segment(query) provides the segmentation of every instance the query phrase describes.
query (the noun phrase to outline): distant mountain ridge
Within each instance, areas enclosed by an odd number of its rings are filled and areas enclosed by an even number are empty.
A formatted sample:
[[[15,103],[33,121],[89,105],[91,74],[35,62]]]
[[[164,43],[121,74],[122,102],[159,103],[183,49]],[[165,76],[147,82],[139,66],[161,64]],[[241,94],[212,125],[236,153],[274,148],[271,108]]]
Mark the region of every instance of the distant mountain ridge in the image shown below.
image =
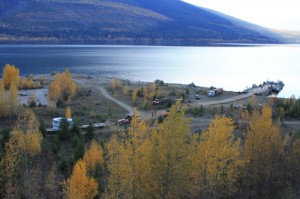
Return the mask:
[[[139,44],[162,45],[203,45],[217,43],[282,43],[283,41],[279,34],[275,33],[256,25],[248,23],[212,10],[194,6],[179,0],[0,0],[0,43],[81,43],[104,44]]]

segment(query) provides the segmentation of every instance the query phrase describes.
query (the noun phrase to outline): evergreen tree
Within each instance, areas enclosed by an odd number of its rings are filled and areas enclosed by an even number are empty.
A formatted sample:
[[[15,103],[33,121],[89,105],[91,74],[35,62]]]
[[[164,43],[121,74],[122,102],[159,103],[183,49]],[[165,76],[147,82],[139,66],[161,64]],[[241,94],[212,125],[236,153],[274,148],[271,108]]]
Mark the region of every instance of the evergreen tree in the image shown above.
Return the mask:
[[[87,130],[86,134],[85,134],[87,139],[90,140],[92,140],[94,137],[94,128],[91,122],[90,122],[88,127]]]

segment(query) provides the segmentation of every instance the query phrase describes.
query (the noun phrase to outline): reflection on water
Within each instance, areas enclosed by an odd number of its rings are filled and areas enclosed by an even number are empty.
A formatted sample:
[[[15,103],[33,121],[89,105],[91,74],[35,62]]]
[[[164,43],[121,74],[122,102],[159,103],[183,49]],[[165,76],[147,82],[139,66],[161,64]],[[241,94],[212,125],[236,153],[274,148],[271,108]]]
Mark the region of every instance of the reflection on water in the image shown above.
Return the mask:
[[[222,87],[226,90],[241,91],[255,83],[256,85],[268,80],[281,80],[285,82],[285,87],[279,96],[288,97],[294,94],[300,97],[300,90],[297,86],[300,75],[299,69],[300,58],[299,54],[300,46],[295,45],[291,46],[285,45],[272,46],[218,47],[175,47],[131,46],[67,45],[38,45],[34,46],[30,45],[2,45],[0,48],[0,66],[2,67],[7,63],[13,64],[20,68],[22,75],[51,73],[54,71],[62,71],[67,67],[73,72],[106,77],[116,77],[136,81],[153,81],[160,78],[166,82],[187,83],[193,82],[197,85]]]

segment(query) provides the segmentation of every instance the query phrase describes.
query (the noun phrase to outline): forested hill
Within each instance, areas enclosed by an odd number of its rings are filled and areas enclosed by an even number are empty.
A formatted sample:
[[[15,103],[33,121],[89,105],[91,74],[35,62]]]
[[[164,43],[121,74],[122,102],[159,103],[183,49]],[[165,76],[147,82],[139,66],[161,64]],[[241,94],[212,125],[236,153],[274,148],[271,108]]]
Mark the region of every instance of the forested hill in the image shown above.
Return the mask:
[[[122,44],[144,44],[167,45],[198,45],[224,42],[249,43],[281,43],[282,41],[278,35],[261,27],[233,18],[214,11],[194,6],[179,0],[0,0],[0,43],[69,43]]]

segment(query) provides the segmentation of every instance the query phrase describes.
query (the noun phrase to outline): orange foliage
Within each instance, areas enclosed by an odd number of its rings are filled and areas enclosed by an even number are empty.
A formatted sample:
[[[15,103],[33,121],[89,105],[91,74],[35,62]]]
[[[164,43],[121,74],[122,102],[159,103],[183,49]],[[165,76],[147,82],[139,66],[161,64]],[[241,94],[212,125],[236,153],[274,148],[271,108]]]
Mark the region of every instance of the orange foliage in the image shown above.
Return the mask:
[[[71,118],[71,109],[72,108],[68,107],[66,109],[65,117],[67,118]]]

